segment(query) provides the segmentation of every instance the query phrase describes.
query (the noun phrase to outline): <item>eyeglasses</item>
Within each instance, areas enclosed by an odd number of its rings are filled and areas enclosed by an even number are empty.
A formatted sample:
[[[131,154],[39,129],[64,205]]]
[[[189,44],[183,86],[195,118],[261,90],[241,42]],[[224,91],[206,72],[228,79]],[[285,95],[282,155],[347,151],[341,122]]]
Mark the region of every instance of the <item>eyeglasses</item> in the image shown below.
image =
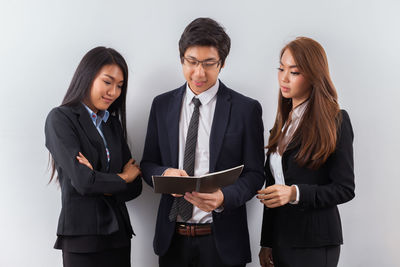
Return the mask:
[[[183,57],[183,63],[190,68],[196,68],[201,64],[204,70],[212,70],[217,68],[221,61],[222,60],[206,60],[200,61],[196,59]]]

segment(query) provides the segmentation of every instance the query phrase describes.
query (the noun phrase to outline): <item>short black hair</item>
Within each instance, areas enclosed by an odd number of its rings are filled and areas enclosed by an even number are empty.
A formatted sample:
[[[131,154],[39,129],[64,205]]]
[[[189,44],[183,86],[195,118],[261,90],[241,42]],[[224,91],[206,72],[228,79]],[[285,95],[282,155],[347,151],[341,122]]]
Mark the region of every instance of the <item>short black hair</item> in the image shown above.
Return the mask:
[[[229,54],[231,42],[229,37],[222,26],[214,20],[210,18],[197,18],[190,23],[185,29],[180,38],[179,43],[179,47],[180,57],[183,61],[184,54],[189,47],[196,46],[211,46],[215,47],[218,51],[219,56],[221,61],[221,66],[223,66],[226,58]]]

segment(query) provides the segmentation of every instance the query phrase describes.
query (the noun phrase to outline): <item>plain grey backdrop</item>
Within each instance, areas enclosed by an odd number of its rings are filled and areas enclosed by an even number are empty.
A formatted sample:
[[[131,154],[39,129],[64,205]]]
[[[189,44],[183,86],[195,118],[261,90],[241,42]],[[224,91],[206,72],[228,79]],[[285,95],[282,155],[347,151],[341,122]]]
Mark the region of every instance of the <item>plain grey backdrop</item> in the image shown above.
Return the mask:
[[[14,1],[0,0],[0,6],[0,190],[0,267],[16,266],[43,267],[61,266],[61,252],[53,249],[60,204],[60,190],[56,184],[47,185],[49,174],[47,167],[48,153],[44,145],[44,121],[50,109],[60,104],[75,70],[82,56],[93,47],[101,45],[115,48],[124,56],[130,66],[127,105],[129,143],[135,160],[141,159],[151,101],[156,95],[182,85],[184,80],[179,59],[178,41],[183,30],[190,21],[201,16],[214,18],[225,27],[232,40],[231,52],[219,78],[230,87],[257,100],[262,104],[266,138],[274,120],[278,93],[277,72],[280,48],[298,35],[314,38],[321,43],[327,52],[332,78],[339,94],[340,105],[350,113],[355,134],[354,148],[355,152],[356,199],[340,206],[343,226],[344,240],[339,267],[399,266],[400,216],[399,199],[400,177],[399,173],[400,123],[398,107],[400,67],[399,2],[394,0],[335,0],[274,1],[266,0],[235,1],[231,0],[107,1],[94,0]],[[133,226],[137,236],[132,239],[132,265],[142,267],[157,266],[157,257],[153,254],[152,244],[155,220],[159,197],[145,184],[142,196],[128,204]],[[248,203],[248,218],[251,240],[253,261],[247,266],[259,266],[258,257],[262,210],[261,204],[254,199]]]

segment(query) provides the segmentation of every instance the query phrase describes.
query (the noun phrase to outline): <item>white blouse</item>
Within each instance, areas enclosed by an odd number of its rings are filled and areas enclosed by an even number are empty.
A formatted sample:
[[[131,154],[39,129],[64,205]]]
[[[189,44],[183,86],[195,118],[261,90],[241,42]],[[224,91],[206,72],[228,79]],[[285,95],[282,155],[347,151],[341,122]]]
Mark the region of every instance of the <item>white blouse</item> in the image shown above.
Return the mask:
[[[273,176],[275,180],[275,184],[285,185],[285,180],[282,165],[282,155],[280,155],[277,148],[276,152],[270,154],[269,161],[270,169]],[[309,101],[307,100],[301,104],[296,107],[292,112],[291,118],[291,122],[288,126],[285,124],[282,130],[283,132],[287,126],[288,127],[285,137],[289,140],[293,137],[292,136],[296,130],[306,109]],[[297,204],[300,198],[300,194],[298,186],[294,185],[296,188],[296,201],[290,202],[292,204]]]

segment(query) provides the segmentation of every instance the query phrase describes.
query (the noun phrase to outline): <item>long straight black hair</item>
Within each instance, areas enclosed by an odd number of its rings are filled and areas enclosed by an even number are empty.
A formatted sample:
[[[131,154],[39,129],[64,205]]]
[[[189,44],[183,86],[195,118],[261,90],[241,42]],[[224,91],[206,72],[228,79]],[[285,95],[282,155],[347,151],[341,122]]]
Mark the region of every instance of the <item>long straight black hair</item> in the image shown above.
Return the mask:
[[[111,104],[108,110],[111,114],[118,117],[121,123],[125,140],[127,136],[126,123],[126,99],[128,79],[128,67],[123,57],[115,49],[100,46],[92,49],[84,55],[77,68],[72,79],[68,89],[60,106],[74,106],[82,102],[85,98],[89,97],[90,91],[94,80],[101,68],[106,65],[117,65],[123,73],[123,83],[120,96]],[[50,154],[51,160],[51,177],[49,183],[52,181],[55,173],[55,163]]]

